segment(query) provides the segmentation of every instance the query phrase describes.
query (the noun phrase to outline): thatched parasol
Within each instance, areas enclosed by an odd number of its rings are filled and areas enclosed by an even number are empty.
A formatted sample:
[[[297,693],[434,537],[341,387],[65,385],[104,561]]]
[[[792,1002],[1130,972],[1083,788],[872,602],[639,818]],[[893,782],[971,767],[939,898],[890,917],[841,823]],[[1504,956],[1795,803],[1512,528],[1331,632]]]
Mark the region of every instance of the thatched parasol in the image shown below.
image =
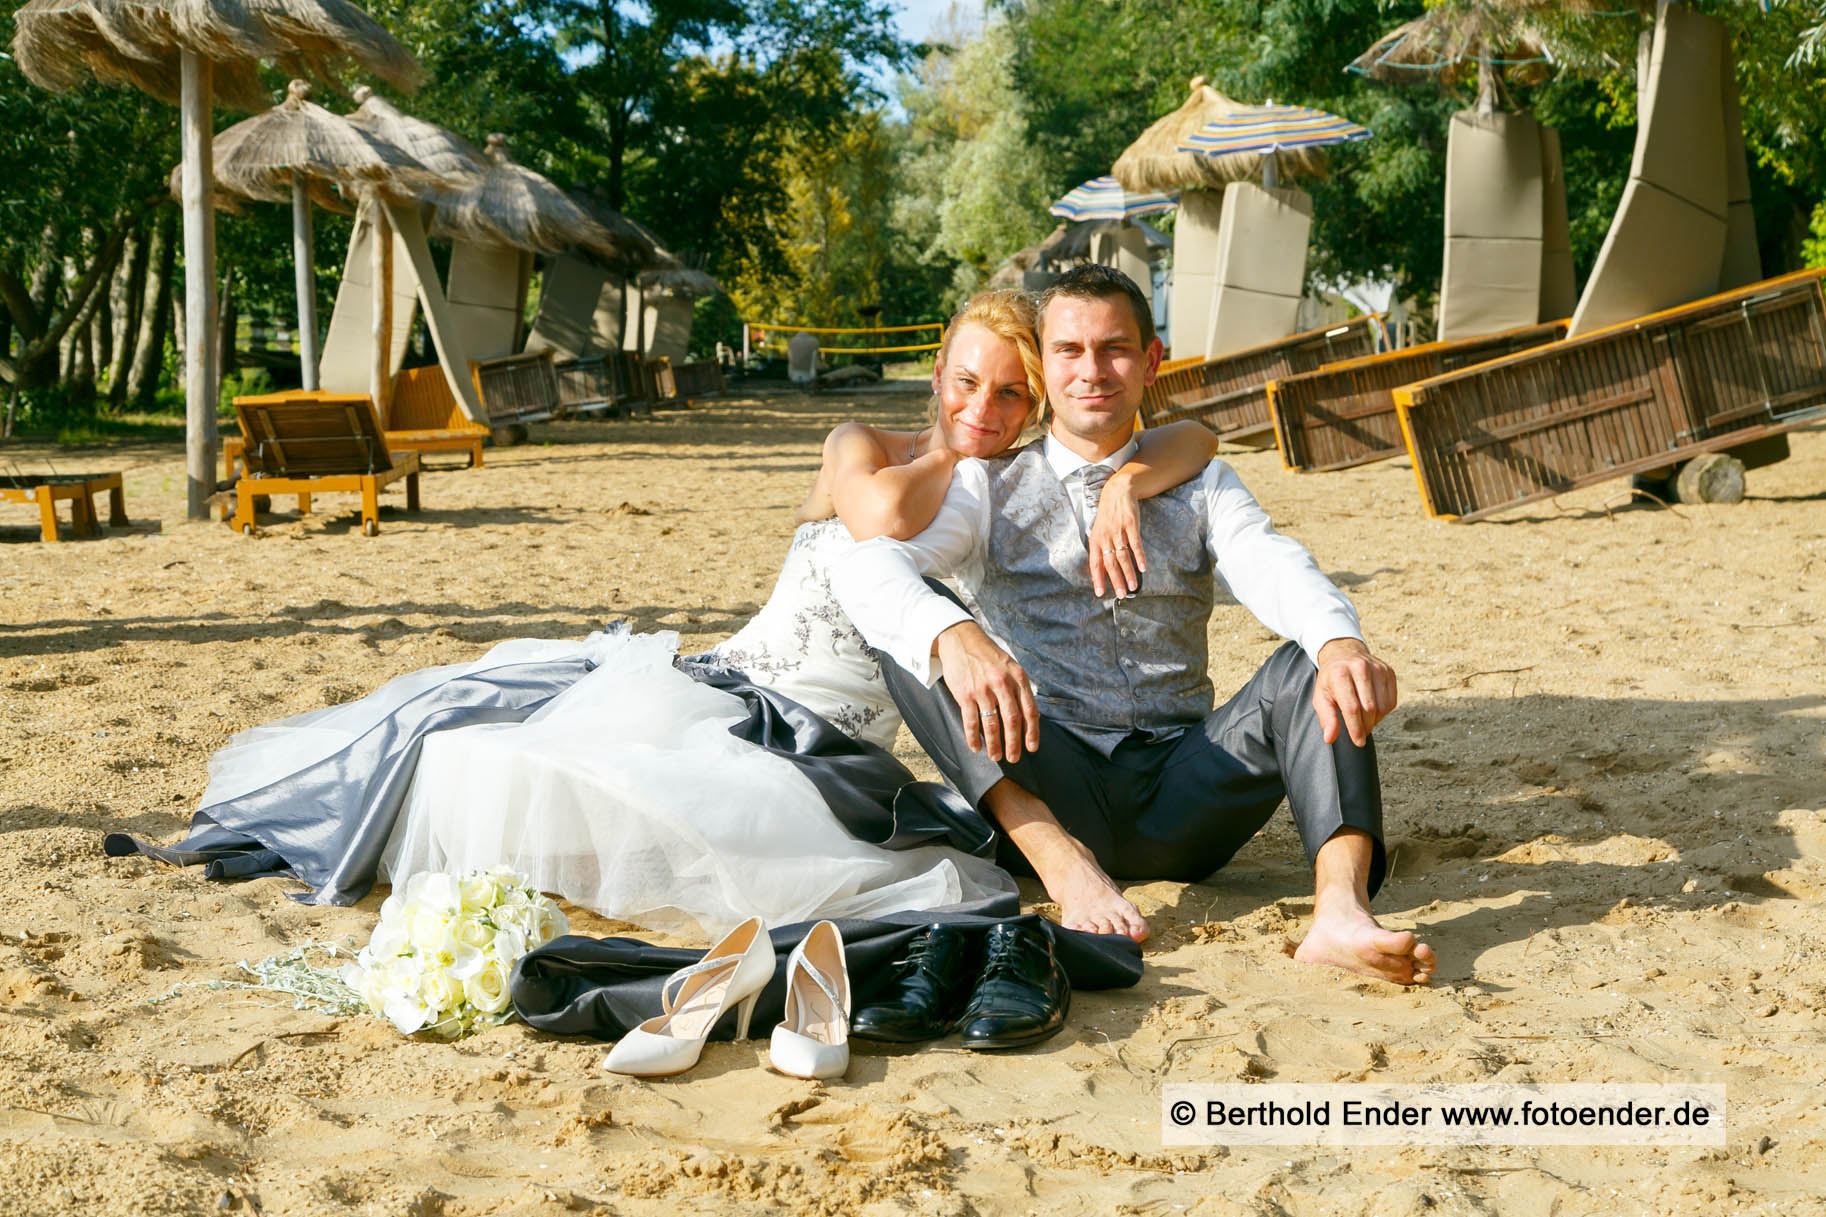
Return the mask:
[[[303,80],[292,80],[285,100],[274,108],[223,131],[214,140],[215,175],[225,194],[261,201],[293,203],[294,249],[303,388],[318,388],[317,344],[310,203],[313,184],[320,199],[330,194],[326,187],[346,186],[354,190],[426,188],[445,183],[403,151],[309,100],[310,85]]]
[[[1451,0],[1386,33],[1345,69],[1382,83],[1411,83],[1429,76],[1450,87],[1476,81],[1481,109],[1493,109],[1499,79],[1529,84],[1543,80],[1554,67],[1565,64],[1573,46],[1556,35],[1555,25],[1599,9],[1594,0]],[[1579,66],[1593,68],[1616,66],[1605,60]]]
[[[683,266],[650,270],[642,273],[637,281],[644,291],[655,291],[670,295],[696,297],[711,295],[721,290],[718,281],[704,270]]]
[[[1180,151],[1179,146],[1211,120],[1244,108],[1209,85],[1202,75],[1191,79],[1189,98],[1180,107],[1152,124],[1117,160],[1111,173],[1126,189],[1134,191],[1219,190],[1231,182],[1256,178],[1261,173],[1263,154],[1253,153],[1216,157]],[[1323,168],[1323,154],[1312,149],[1287,150],[1279,153],[1279,169],[1284,173],[1315,173]]]
[[[472,183],[479,180],[488,168],[488,163],[482,152],[469,140],[439,125],[405,113],[364,84],[354,90],[352,96],[358,108],[346,117],[349,122],[403,151],[440,178],[450,182]]]
[[[358,65],[406,89],[416,85],[421,69],[400,44],[362,9],[344,0],[31,0],[17,11],[14,50],[22,71],[37,85],[58,92],[73,90],[91,75],[105,83],[129,85],[171,104],[181,101],[181,55],[191,52],[213,65],[213,96],[234,109],[257,110],[268,97],[257,72],[259,63],[271,60],[292,73],[334,79],[345,66]]]
[[[558,186],[545,177],[514,162],[508,154],[504,135],[490,134],[484,156],[487,165],[478,182],[463,191],[434,191],[425,197],[437,206],[432,235],[536,253],[555,253],[579,247],[612,257],[622,252],[616,238],[593,219]]]
[[[215,245],[212,203],[213,175],[210,118],[214,97],[253,110],[265,102],[255,71],[260,61],[275,60],[297,74],[333,74],[345,64],[357,64],[405,88],[416,84],[419,67],[385,29],[348,0],[31,0],[15,12],[14,55],[27,78],[56,92],[75,88],[92,76],[104,82],[129,85],[180,105],[184,168],[188,515],[206,519],[214,482],[216,431]]]

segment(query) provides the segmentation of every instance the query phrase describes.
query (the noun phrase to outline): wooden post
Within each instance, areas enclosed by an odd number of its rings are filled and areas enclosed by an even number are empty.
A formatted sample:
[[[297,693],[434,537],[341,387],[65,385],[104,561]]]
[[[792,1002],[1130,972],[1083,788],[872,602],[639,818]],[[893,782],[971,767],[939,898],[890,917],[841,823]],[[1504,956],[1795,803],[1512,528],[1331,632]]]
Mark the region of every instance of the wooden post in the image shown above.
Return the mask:
[[[182,190],[184,210],[186,447],[188,517],[193,520],[208,519],[208,499],[214,492],[217,442],[216,425],[218,367],[215,327],[215,239],[213,201],[213,152],[211,138],[212,64],[194,51],[184,50],[181,59]]]
[[[372,268],[371,276],[374,295],[373,316],[373,359],[370,376],[370,394],[383,428],[386,424],[391,373],[392,313],[392,229],[384,203],[376,193],[368,210],[372,226],[371,248]]]
[[[295,171],[292,177],[292,194],[294,229],[293,237],[302,388],[310,392],[319,388],[319,366],[314,279],[314,252],[312,219],[305,175]]]

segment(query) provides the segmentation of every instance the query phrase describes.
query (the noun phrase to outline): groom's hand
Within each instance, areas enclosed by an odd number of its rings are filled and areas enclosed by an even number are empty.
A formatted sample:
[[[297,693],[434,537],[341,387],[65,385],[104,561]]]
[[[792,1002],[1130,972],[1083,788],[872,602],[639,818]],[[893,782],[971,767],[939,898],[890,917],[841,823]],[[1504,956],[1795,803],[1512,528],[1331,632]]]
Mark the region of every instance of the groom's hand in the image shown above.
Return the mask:
[[[1039,717],[1029,680],[1019,664],[992,641],[976,622],[960,622],[939,634],[934,648],[942,665],[944,680],[959,706],[966,743],[974,751],[1013,763],[1019,761],[1024,751],[1036,751],[1039,745]]]
[[[1363,642],[1352,637],[1328,641],[1318,652],[1318,669],[1312,700],[1326,744],[1337,741],[1341,724],[1355,744],[1363,747],[1375,725],[1397,706],[1396,677],[1391,667],[1374,656]]]

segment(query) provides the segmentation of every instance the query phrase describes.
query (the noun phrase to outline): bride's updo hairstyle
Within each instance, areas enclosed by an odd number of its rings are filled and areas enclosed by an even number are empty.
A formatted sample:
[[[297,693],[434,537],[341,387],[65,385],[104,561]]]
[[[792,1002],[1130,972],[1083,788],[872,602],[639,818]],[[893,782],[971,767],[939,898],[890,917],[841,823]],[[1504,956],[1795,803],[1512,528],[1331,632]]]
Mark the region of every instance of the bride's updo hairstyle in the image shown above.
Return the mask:
[[[1019,289],[997,289],[976,293],[952,316],[944,330],[937,356],[937,363],[946,363],[954,333],[965,323],[974,323],[1009,341],[1016,347],[1025,371],[1033,407],[1024,426],[1024,433],[1044,429],[1048,413],[1042,364],[1036,338],[1038,314],[1032,298]],[[931,408],[933,420],[937,418],[938,400],[934,395]]]

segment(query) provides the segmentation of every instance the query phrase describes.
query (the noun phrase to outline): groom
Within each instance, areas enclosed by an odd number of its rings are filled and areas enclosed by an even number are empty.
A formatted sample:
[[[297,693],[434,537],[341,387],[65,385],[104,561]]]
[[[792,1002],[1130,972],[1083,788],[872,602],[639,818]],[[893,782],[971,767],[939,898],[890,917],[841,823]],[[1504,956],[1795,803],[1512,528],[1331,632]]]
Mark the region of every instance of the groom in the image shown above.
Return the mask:
[[[1066,273],[1040,297],[1040,339],[1052,423],[1048,436],[1005,459],[960,462],[943,506],[928,530],[906,543],[881,538],[861,545],[834,572],[836,594],[867,640],[884,654],[884,672],[910,728],[948,780],[1001,826],[1003,865],[1038,876],[1070,927],[1145,938],[1148,926],[1110,878],[1200,880],[1225,864],[1287,798],[1316,881],[1313,924],[1294,958],[1402,983],[1426,983],[1437,963],[1430,947],[1376,924],[1368,904],[1385,871],[1378,778],[1370,729],[1396,705],[1394,673],[1363,644],[1354,609],[1297,543],[1278,534],[1230,468],[1215,460],[1202,475],[1140,504],[1141,587],[1131,595],[1100,597],[1091,588],[1086,541],[1104,480],[1134,453],[1133,421],[1163,353],[1144,296],[1122,273],[1095,264]],[[1213,711],[1206,628],[1220,584],[1271,629],[1289,639],[1239,692]],[[921,576],[955,577],[973,612]],[[1132,555],[1105,552],[1105,566],[1128,565]]]

